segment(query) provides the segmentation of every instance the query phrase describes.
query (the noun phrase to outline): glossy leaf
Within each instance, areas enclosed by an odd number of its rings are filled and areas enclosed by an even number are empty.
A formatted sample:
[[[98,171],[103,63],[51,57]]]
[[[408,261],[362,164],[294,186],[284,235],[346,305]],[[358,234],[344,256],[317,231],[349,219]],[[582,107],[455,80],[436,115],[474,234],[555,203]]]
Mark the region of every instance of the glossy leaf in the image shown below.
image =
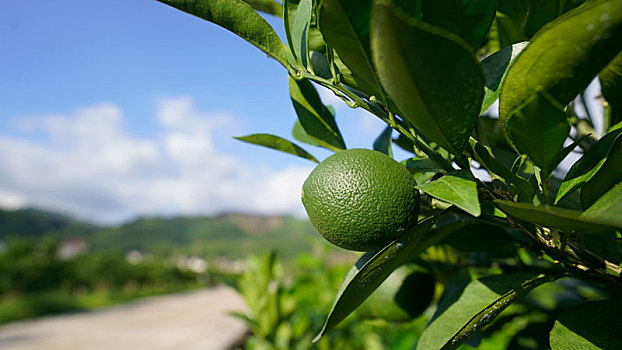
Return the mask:
[[[392,156],[391,143],[391,135],[393,130],[391,127],[387,126],[376,139],[373,144],[373,149],[377,151],[381,152],[390,156]]]
[[[383,86],[402,113],[404,118],[408,120],[429,139],[454,154],[461,154],[472,131],[480,111],[484,88],[484,77],[479,63],[466,43],[454,34],[410,18],[384,1],[378,1],[375,6],[371,29],[371,44],[374,63]]]
[[[310,160],[314,162],[319,163],[319,161],[313,156],[297,145],[287,140],[277,136],[268,134],[253,134],[245,136],[235,137],[234,138],[244,142],[250,143],[277,150],[286,153],[294,155]]]
[[[413,175],[417,184],[423,184],[425,183],[439,173],[446,173],[446,171],[441,167],[433,160],[429,158],[416,157],[403,160],[401,163],[408,168],[408,169]]]
[[[622,320],[619,315],[622,314],[622,299],[612,299],[614,300],[592,301],[584,302],[562,314],[556,322],[550,333],[550,345],[552,350],[570,350],[613,349],[622,349]]]
[[[455,171],[447,174],[436,180],[425,183],[417,186],[417,188],[431,196],[452,204],[472,215],[477,217],[481,214],[481,210],[478,197],[477,184],[474,178],[467,171]]]
[[[334,118],[328,109],[322,102],[314,86],[307,80],[303,80],[297,81],[290,76],[288,77],[290,94],[291,99],[301,124],[308,135],[321,146],[334,151],[345,149],[345,145],[342,137]]]
[[[290,43],[293,48],[294,55],[303,67],[307,67],[308,35],[310,28],[313,4],[313,0],[301,0],[298,4],[292,24],[291,33],[291,38],[292,42]]]
[[[500,97],[500,119],[505,129],[509,119],[525,106],[527,101],[533,100],[535,95],[543,91],[547,93],[561,105],[565,105],[587,86],[596,74],[607,65],[622,48],[622,3],[618,0],[591,1],[580,7],[568,12],[549,24],[533,37],[530,44],[517,59],[511,67],[506,78]]]
[[[448,212],[444,214],[425,219],[384,248],[377,252],[370,252],[363,255],[354,265],[348,273],[340,288],[333,306],[321,331],[315,339],[315,341],[339,324],[343,320],[369,297],[396,268],[409,262],[430,246],[434,244],[455,230],[468,225],[475,223],[475,219],[455,213]]]
[[[610,231],[618,226],[615,221],[606,217],[586,216],[582,216],[583,212],[579,211],[548,206],[535,206],[529,203],[519,203],[502,200],[494,200],[495,204],[508,215],[527,222],[540,225],[547,227],[555,227],[567,232],[576,231],[587,233],[602,233]]]
[[[610,105],[612,117],[607,126],[616,124],[622,121],[622,52],[616,56],[614,60],[607,65],[599,74],[599,78],[602,94],[605,99]]]
[[[563,107],[544,92],[534,95],[505,120],[505,130],[509,138],[520,153],[527,154],[535,164],[541,168],[545,179],[554,170],[560,160],[558,156],[571,129]]]
[[[283,17],[283,8],[280,3],[274,0],[243,0],[248,4],[255,9],[259,11],[273,15],[279,17]]]
[[[602,167],[615,143],[622,133],[622,128],[613,131],[604,136],[595,144],[576,162],[571,167],[565,177],[556,196],[555,204],[563,198],[587,182],[591,180]]]
[[[459,36],[470,45],[475,52],[486,35],[495,17],[497,1],[485,0],[464,0],[460,1],[448,0],[422,0],[421,10],[423,14],[423,21],[432,25],[442,28]]]
[[[350,0],[324,0],[320,9],[320,29],[327,44],[334,49],[342,62],[347,66],[353,77],[355,87],[368,95],[375,95],[383,100],[384,96],[372,62],[369,40],[369,29],[370,15],[372,0],[366,0],[354,1]]]
[[[249,42],[285,66],[287,65],[285,54],[284,46],[279,37],[271,26],[249,5],[241,0],[197,0],[193,1],[181,0],[157,0],[163,3],[218,25],[230,31]]]
[[[292,135],[296,140],[312,146],[319,146],[319,144],[312,139],[306,132],[298,120],[295,121],[292,131]]]
[[[422,335],[417,345],[417,350],[443,350],[456,349],[476,332],[492,322],[499,314],[513,302],[541,284],[551,281],[554,277],[542,276],[530,273],[519,273],[507,274],[484,277],[470,282],[465,288],[457,290],[453,295],[441,302],[430,323]]]
[[[580,196],[582,205],[585,209],[590,206],[598,200],[601,196],[615,185],[622,182],[622,137],[618,137],[614,142],[608,155],[607,158],[600,168],[591,179],[586,182],[581,188]]]
[[[519,53],[528,45],[528,42],[521,42],[507,47],[485,58],[481,63],[485,77],[485,91],[482,106],[480,110],[480,114],[484,112],[498,99],[505,77],[510,66],[514,61]]]
[[[582,214],[581,217],[588,218],[596,218],[609,221],[619,228],[622,228],[622,181],[612,188],[601,197]]]

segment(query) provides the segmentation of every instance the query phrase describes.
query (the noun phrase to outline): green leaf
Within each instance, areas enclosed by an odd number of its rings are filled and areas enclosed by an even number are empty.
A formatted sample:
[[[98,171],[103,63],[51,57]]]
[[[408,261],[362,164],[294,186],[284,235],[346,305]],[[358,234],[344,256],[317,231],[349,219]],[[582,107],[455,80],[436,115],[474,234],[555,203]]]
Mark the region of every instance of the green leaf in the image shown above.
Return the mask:
[[[163,3],[218,25],[230,31],[249,42],[279,62],[284,66],[287,66],[284,46],[279,37],[271,26],[249,5],[241,0],[157,0]]]
[[[377,252],[370,252],[363,255],[351,268],[341,286],[333,306],[320,333],[313,341],[316,341],[336,326],[365,301],[396,268],[409,262],[430,246],[434,244],[455,230],[476,222],[474,218],[468,217],[455,213],[448,212],[440,215],[428,218],[420,222],[411,229],[381,250]]]
[[[409,158],[402,161],[401,162],[413,175],[417,184],[423,184],[439,173],[445,173],[446,171],[433,160],[429,158],[413,157],[414,158]]]
[[[530,1],[529,11],[524,26],[524,34],[528,37],[533,36],[539,29],[559,16],[563,10],[563,1]]]
[[[601,196],[615,185],[622,182],[622,167],[620,166],[622,163],[622,137],[618,137],[612,146],[607,158],[600,168],[592,178],[581,187],[580,197],[583,208],[587,208],[597,201]]]
[[[622,47],[622,3],[618,0],[598,0],[588,2],[580,7],[568,12],[546,26],[533,37],[530,44],[521,54],[509,69],[500,97],[500,117],[503,128],[509,119],[539,92],[544,91],[563,106],[569,102],[590,83],[594,76],[612,60]]]
[[[431,196],[455,205],[459,208],[476,217],[482,214],[478,197],[477,184],[475,180],[468,171],[455,171],[449,173],[438,179],[415,187]]]
[[[391,136],[393,129],[389,126],[387,126],[377,138],[373,144],[373,149],[388,155],[392,157],[391,142]]]
[[[497,1],[485,0],[463,0],[459,1],[451,0],[423,0],[421,8],[423,15],[422,20],[428,23],[458,35],[476,51],[487,33],[494,19],[497,5]]]
[[[557,277],[545,276],[538,277],[532,273],[517,273],[511,274],[505,273],[502,275],[488,276],[470,282],[465,288],[458,290],[451,296],[441,302],[431,321],[422,335],[417,346],[417,350],[443,350],[456,349],[476,332],[492,322],[503,310],[513,302],[541,284],[554,280]]]
[[[373,60],[382,84],[386,91],[406,118],[429,139],[454,154],[461,154],[477,120],[482,102],[484,87],[484,77],[479,63],[466,43],[457,36],[444,30],[407,17],[384,1],[380,1],[375,4],[371,30],[371,41]]]
[[[277,2],[273,0],[243,0],[253,8],[259,11],[273,15],[279,17],[283,17],[283,7]]]
[[[311,51],[310,56],[310,63],[313,70],[314,74],[321,77],[325,79],[331,79],[332,77],[329,64],[327,57],[323,54],[319,52],[315,51]]]
[[[430,158],[415,157],[406,159],[401,162],[404,165],[412,172],[431,171],[438,173],[443,173],[445,172],[442,167],[438,165],[435,161]]]
[[[604,136],[595,144],[578,160],[571,167],[565,177],[556,196],[555,204],[567,195],[580,187],[585,183],[591,180],[602,167],[606,160],[614,144],[622,133],[622,129],[617,129],[610,132]]]
[[[520,24],[523,22],[516,22],[509,16],[504,13],[498,12],[489,32],[489,37],[488,48],[492,53],[500,50],[513,44],[518,43],[524,40]],[[499,5],[506,3],[503,0]]]
[[[526,198],[532,198],[534,194],[534,190],[527,180],[515,174],[509,169],[495,158],[490,148],[479,143],[471,137],[470,142],[473,149],[476,160],[491,172],[512,183],[524,194]]]
[[[509,138],[520,153],[527,154],[533,162],[541,168],[543,173],[543,178],[547,178],[557,165],[559,161],[557,156],[560,151],[571,129],[564,111],[563,107],[544,92],[534,95],[505,120],[505,124],[501,124]]]
[[[319,144],[312,139],[306,132],[298,120],[297,119],[292,130],[292,136],[298,141],[314,146],[319,146]]]
[[[615,57],[613,61],[608,64],[599,74],[599,79],[601,86],[602,95],[609,104],[611,109],[612,119],[605,125],[606,130],[608,126],[616,124],[622,121],[622,52]]]
[[[357,315],[369,318],[383,319],[392,322],[407,322],[421,315],[429,306],[433,299],[436,281],[435,277],[429,269],[414,263],[409,263],[401,266],[392,272],[388,278],[379,286],[361,306],[358,310]]]
[[[580,350],[603,349],[622,349],[622,320],[619,315],[622,314],[622,299],[612,299],[614,300],[594,301],[584,302],[562,314],[555,323],[550,333],[550,344],[552,350]]]
[[[324,0],[320,9],[320,29],[326,43],[336,51],[339,58],[347,67],[350,74],[347,74],[345,83],[370,96],[374,95],[384,101],[385,96],[375,71],[369,45],[369,25],[372,0]],[[348,81],[348,75],[352,81]]]
[[[362,92],[369,95],[374,95],[383,100],[384,95],[372,62],[369,40],[369,26],[372,0],[361,0],[357,1],[347,0],[323,0],[320,10],[320,29],[327,44],[335,50],[339,58],[349,69],[354,77],[356,87]]]
[[[277,150],[286,153],[294,155],[310,160],[314,162],[319,163],[319,161],[313,156],[297,145],[287,140],[277,136],[268,134],[253,134],[245,136],[235,137],[234,138],[244,142],[250,143]]]
[[[481,63],[485,77],[485,91],[482,106],[480,110],[480,114],[484,112],[498,99],[507,71],[518,55],[528,44],[528,42],[521,42],[507,47],[485,58]]]
[[[583,212],[574,210],[548,206],[535,206],[529,203],[519,203],[502,200],[494,200],[495,205],[508,215],[527,222],[540,225],[547,227],[555,227],[567,232],[577,231],[585,233],[606,233],[619,226],[615,221],[604,217],[582,216]]]
[[[334,151],[342,150],[346,148],[342,137],[334,118],[328,109],[322,102],[314,86],[306,79],[298,81],[289,76],[288,78],[290,94],[291,99],[301,124],[308,135],[321,146]]]
[[[298,4],[292,25],[291,32],[291,38],[292,42],[290,43],[293,48],[294,55],[302,65],[303,67],[307,67],[308,39],[308,35],[310,28],[313,4],[313,0],[301,0]]]
[[[607,221],[617,225],[618,228],[622,228],[622,182],[616,185],[602,196],[583,213],[580,217],[587,218],[594,218]]]

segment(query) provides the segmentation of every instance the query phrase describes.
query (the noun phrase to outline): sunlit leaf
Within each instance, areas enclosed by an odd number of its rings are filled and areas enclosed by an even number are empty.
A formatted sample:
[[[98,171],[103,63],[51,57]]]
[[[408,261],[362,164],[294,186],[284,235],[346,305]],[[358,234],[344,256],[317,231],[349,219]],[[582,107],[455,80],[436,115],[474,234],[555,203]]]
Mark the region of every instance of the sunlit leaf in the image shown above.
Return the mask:
[[[324,0],[320,9],[320,28],[327,44],[336,51],[341,61],[348,67],[359,90],[369,95],[374,95],[382,100],[384,96],[381,86],[376,75],[375,69],[372,63],[369,40],[369,26],[372,0],[361,0],[357,1],[347,0]]]
[[[345,145],[342,137],[334,118],[328,109],[322,102],[314,86],[307,80],[295,80],[290,76],[288,77],[290,94],[291,99],[301,124],[308,135],[310,137],[321,146],[334,151],[345,149]]]
[[[568,232],[577,231],[585,233],[602,233],[609,232],[618,226],[615,220],[611,220],[606,217],[586,216],[582,216],[583,212],[579,211],[549,206],[538,206],[528,203],[519,203],[502,200],[494,200],[495,204],[508,215],[527,222],[540,225],[547,227],[555,227]]]
[[[417,186],[417,188],[431,196],[455,205],[459,208],[464,210],[471,215],[478,216],[482,213],[478,197],[477,184],[474,178],[467,171],[455,171],[447,174],[436,180],[425,183]]]
[[[268,134],[253,134],[245,136],[235,137],[235,139],[249,143],[254,144],[273,149],[286,153],[294,155],[310,160],[314,162],[319,163],[317,159],[303,149],[297,145],[287,140],[277,136]]]
[[[581,217],[586,218],[596,218],[609,221],[614,224],[619,228],[622,228],[622,182],[620,182],[603,195],[582,214]]]
[[[243,0],[248,4],[255,9],[259,11],[273,15],[279,17],[283,17],[283,8],[280,3],[274,0]]]
[[[274,30],[252,7],[242,0],[196,0],[192,1],[184,0],[157,0],[161,2],[198,17],[218,25],[230,31],[249,42],[285,66],[287,65],[285,54],[284,46],[279,37]]]
[[[383,86],[402,113],[404,118],[411,122],[429,139],[454,154],[460,154],[463,150],[479,115],[484,89],[484,78],[481,67],[466,43],[455,35],[444,30],[407,17],[405,13],[395,9],[385,1],[378,1],[374,7],[371,30],[371,41],[373,61]]]
[[[301,0],[298,4],[293,21],[291,31],[291,35],[292,43],[290,43],[293,48],[294,55],[302,65],[303,67],[307,66],[308,39],[308,35],[310,28],[313,4],[313,0]]]
[[[508,72],[500,97],[500,116],[502,127],[507,128],[508,121],[513,116],[540,92],[545,92],[563,106],[569,102],[586,87],[598,72],[607,65],[622,48],[622,3],[618,0],[589,1],[582,6],[568,12],[549,24],[530,40],[530,45],[521,53]]]

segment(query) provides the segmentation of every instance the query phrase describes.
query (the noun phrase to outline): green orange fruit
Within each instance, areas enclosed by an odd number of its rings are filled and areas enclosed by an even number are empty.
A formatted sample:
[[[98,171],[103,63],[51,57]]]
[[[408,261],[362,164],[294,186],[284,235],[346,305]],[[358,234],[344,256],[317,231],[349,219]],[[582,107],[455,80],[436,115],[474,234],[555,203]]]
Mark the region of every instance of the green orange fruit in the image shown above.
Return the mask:
[[[405,167],[390,157],[380,152],[364,149],[352,149],[338,152],[326,159],[313,170],[303,185],[302,200],[310,220],[318,232],[330,242],[342,248],[357,251],[374,251],[382,248],[416,224],[419,210],[419,195],[414,178]]]

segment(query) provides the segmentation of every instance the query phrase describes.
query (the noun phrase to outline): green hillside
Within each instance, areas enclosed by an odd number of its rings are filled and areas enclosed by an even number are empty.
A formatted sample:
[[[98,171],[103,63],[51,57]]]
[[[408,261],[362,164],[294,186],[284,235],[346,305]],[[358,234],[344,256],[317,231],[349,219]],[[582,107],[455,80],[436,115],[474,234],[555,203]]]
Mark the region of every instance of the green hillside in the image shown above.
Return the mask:
[[[22,238],[38,238],[44,236],[52,236],[61,238],[72,237],[85,237],[100,229],[95,225],[76,220],[65,215],[37,209],[22,209],[13,211],[9,211],[0,209],[0,241],[11,237]]]
[[[118,227],[103,227],[79,221],[63,215],[34,209],[12,211],[0,210],[0,240],[7,240],[13,238],[32,238],[49,237],[59,239],[75,237],[84,238],[92,251],[126,252],[136,250],[158,256],[185,255],[198,255],[209,259],[218,257],[239,258],[275,249],[279,251],[284,258],[292,257],[301,252],[309,252],[316,244],[323,244],[308,221],[286,216],[264,216],[241,214],[229,214],[207,217],[141,218]]]

